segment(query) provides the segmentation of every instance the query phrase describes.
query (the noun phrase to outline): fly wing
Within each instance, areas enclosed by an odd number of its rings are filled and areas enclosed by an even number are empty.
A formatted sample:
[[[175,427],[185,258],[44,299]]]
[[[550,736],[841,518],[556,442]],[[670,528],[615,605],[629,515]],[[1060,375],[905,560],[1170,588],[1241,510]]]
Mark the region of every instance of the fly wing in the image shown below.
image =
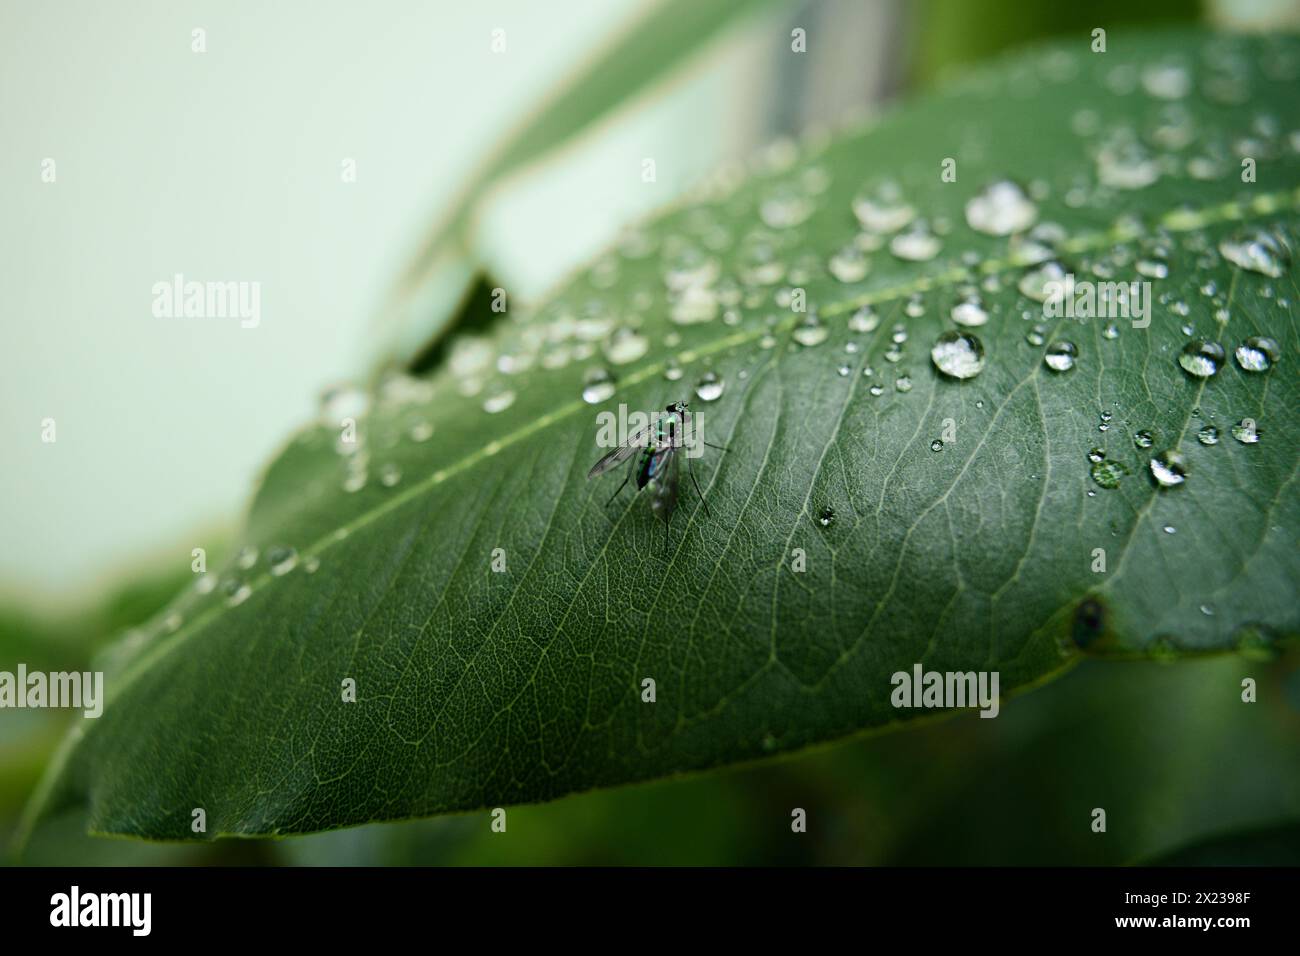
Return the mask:
[[[675,445],[666,445],[656,452],[656,458],[663,458],[658,461],[654,470],[654,493],[651,503],[651,510],[665,522],[669,521],[677,503],[679,479],[679,466]]]
[[[596,477],[610,470],[619,464],[626,461],[631,455],[649,445],[654,423],[639,429],[628,437],[625,443],[604,456],[592,466],[587,475],[588,479]]]
[[[629,443],[613,450],[596,462],[588,472],[588,479],[596,477],[610,470],[619,464],[625,461],[633,454],[640,450],[640,447]]]

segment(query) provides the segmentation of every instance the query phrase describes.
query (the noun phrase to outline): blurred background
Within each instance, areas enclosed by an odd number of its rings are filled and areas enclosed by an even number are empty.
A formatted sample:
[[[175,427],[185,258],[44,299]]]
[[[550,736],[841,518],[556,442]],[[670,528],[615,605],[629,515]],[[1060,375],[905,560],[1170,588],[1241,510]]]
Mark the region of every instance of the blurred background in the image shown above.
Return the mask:
[[[489,274],[519,303],[534,300],[638,217],[673,200],[714,169],[769,142],[879,110],[969,64],[1032,40],[1171,22],[1204,22],[1223,29],[1296,29],[1297,0],[1156,0],[1068,5],[1031,0],[694,0],[625,0],[325,3],[12,1],[0,8],[0,295],[0,441],[0,669],[81,669],[100,646],[151,615],[190,577],[190,549],[204,546],[212,563],[236,534],[259,471],[330,386],[424,354],[475,274]],[[1300,763],[1276,758],[1300,752],[1300,680],[1293,661],[1226,659],[1169,665],[1088,663],[992,722],[958,719],[746,768],[510,810],[509,840],[493,839],[483,815],[362,828],[284,842],[244,841],[197,847],[91,840],[73,816],[37,834],[28,862],[551,863],[1118,863],[1182,853],[1181,860],[1256,859],[1299,851]],[[0,841],[4,841],[69,718],[61,712],[7,711],[0,715]],[[262,318],[254,329],[234,318],[164,319],[152,315],[153,285],[180,273],[188,279],[259,282]],[[1269,705],[1234,707],[1241,676],[1255,676]],[[461,238],[454,256],[429,256],[431,238],[451,222]],[[1092,835],[1085,823],[1092,806],[1108,808],[1111,836]],[[808,838],[789,834],[789,807],[809,810]],[[793,29],[806,31],[810,56],[788,56]],[[655,183],[642,183],[643,158],[655,158]],[[53,418],[58,440],[42,443],[43,421]]]

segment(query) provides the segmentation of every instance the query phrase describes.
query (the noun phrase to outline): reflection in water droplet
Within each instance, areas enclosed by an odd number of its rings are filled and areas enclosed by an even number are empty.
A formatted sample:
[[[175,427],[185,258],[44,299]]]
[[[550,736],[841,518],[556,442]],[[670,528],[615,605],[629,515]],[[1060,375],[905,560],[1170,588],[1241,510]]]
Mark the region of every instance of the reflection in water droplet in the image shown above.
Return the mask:
[[[1259,228],[1247,228],[1223,239],[1219,244],[1219,251],[1227,260],[1244,269],[1278,279],[1290,268],[1292,259],[1290,247],[1280,234]]]
[[[932,360],[937,369],[945,375],[960,380],[973,378],[983,370],[985,362],[983,345],[977,337],[970,333],[951,330],[941,334],[931,350]]]
[[[1117,460],[1095,460],[1090,467],[1090,474],[1095,483],[1105,489],[1112,490],[1119,487],[1123,477],[1129,473],[1128,468],[1122,463]]]
[[[1059,372],[1068,371],[1075,366],[1078,354],[1077,347],[1069,341],[1055,341],[1048,346],[1044,356],[1044,362],[1052,371]]]
[[[1210,341],[1198,339],[1186,343],[1178,358],[1179,365],[1189,374],[1198,378],[1207,378],[1217,373],[1225,358],[1225,352],[1220,344]]]
[[[1277,361],[1280,351],[1276,341],[1267,337],[1250,337],[1237,347],[1235,355],[1237,362],[1242,369],[1249,372],[1261,372],[1269,370]]]
[[[268,553],[268,562],[273,576],[282,576],[292,570],[297,564],[298,557],[295,549],[288,547],[274,547]]]
[[[943,450],[944,444],[941,439],[936,439],[931,442],[930,446],[931,452],[939,452]]]
[[[999,180],[990,184],[968,201],[965,207],[965,214],[968,225],[976,231],[993,236],[1005,236],[1028,229],[1037,218],[1038,209],[1017,183],[1007,180]]]
[[[1105,339],[1113,340],[1119,337],[1119,329],[1117,325],[1113,323],[1110,323],[1104,328],[1102,334]]]
[[[1198,441],[1203,445],[1209,446],[1217,444],[1219,440],[1219,434],[1218,430],[1215,426],[1207,424],[1200,429],[1197,434]]]
[[[1171,449],[1160,453],[1150,460],[1150,467],[1153,478],[1162,487],[1171,487],[1183,483],[1187,474],[1187,464],[1183,455],[1177,451]]]
[[[724,393],[725,381],[714,372],[710,371],[705,373],[695,387],[695,394],[701,401],[708,402],[716,401]]]
[[[587,404],[598,404],[607,400],[614,395],[616,388],[614,379],[608,370],[600,368],[593,368],[588,370],[585,376],[582,397]]]
[[[1105,452],[1101,449],[1095,447],[1089,450],[1088,457],[1089,461],[1094,462],[1099,462],[1105,459]]]

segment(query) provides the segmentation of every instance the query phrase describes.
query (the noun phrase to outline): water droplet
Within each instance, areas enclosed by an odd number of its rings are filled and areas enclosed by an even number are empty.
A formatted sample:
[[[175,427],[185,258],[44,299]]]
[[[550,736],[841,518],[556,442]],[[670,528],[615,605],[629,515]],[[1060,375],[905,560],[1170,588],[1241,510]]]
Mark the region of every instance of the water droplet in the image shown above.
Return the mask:
[[[1176,528],[1171,525],[1165,525],[1162,529],[1164,533],[1171,535],[1176,533]]]
[[[1191,89],[1192,81],[1190,73],[1186,67],[1179,63],[1159,63],[1148,66],[1142,71],[1141,80],[1144,90],[1150,95],[1159,99],[1172,100],[1184,98]]]
[[[1156,258],[1142,258],[1137,261],[1135,267],[1139,274],[1149,278],[1167,278],[1169,273],[1169,268],[1167,262]]]
[[[831,525],[835,519],[836,515],[835,511],[829,507],[824,507],[820,512],[817,519],[819,525],[823,527],[827,527]]]
[[[1089,450],[1088,457],[1089,461],[1094,462],[1099,462],[1105,459],[1105,452],[1101,449],[1095,447]]]
[[[296,550],[289,547],[274,547],[268,553],[267,559],[272,576],[282,576],[292,570],[297,565],[298,557]]]
[[[303,563],[303,568],[306,574],[313,574],[320,568],[320,558],[313,555],[305,559]]]
[[[815,209],[815,205],[809,197],[789,184],[783,184],[772,188],[760,203],[760,216],[769,227],[776,229],[783,229],[796,226],[806,221]]]
[[[930,448],[932,452],[939,452],[943,450],[944,444],[941,439],[934,439],[930,444]]]
[[[862,193],[852,201],[853,212],[863,228],[875,233],[887,233],[894,232],[911,222],[916,213],[912,206],[905,202],[898,186],[891,182],[886,182],[869,192]]]
[[[1175,450],[1167,450],[1160,453],[1150,460],[1150,470],[1157,484],[1163,487],[1171,487],[1183,483],[1187,474],[1187,464],[1183,455]]]
[[[245,546],[240,549],[236,556],[236,564],[242,569],[247,570],[253,568],[257,561],[259,556],[259,551],[257,547],[253,546]]]
[[[1141,189],[1154,183],[1160,177],[1160,166],[1158,162],[1133,134],[1130,130],[1127,135],[1115,136],[1099,150],[1096,157],[1097,176],[1101,185],[1115,189],[1128,190]]]
[[[829,330],[814,314],[809,314],[795,329],[792,334],[794,339],[802,345],[808,347],[812,347],[820,344],[826,340],[829,334]]]
[[[1045,342],[1046,325],[1036,323],[1026,335],[1026,342],[1030,345],[1036,347],[1042,346]]]
[[[201,574],[196,578],[194,586],[198,594],[207,594],[212,592],[218,583],[217,575],[205,572]]]
[[[366,414],[370,406],[370,396],[366,391],[349,383],[343,383],[326,388],[321,394],[319,402],[320,416],[323,425],[330,428],[337,428],[342,420],[349,418],[360,419]]]
[[[725,381],[714,372],[710,371],[705,373],[695,387],[695,394],[701,401],[708,402],[716,401],[723,393],[725,386]]]
[[[1215,426],[1207,424],[1200,429],[1197,434],[1198,441],[1203,445],[1211,446],[1217,444],[1219,440],[1219,431]]]
[[[1056,372],[1063,372],[1072,369],[1075,365],[1078,354],[1077,347],[1069,341],[1055,341],[1048,346],[1044,355],[1044,362],[1050,369]]]
[[[1232,427],[1231,432],[1234,439],[1243,444],[1253,444],[1258,443],[1260,433],[1254,422],[1248,419],[1244,419]]]
[[[429,422],[421,420],[411,424],[408,433],[411,440],[415,442],[420,443],[427,441],[433,434],[433,426]]]
[[[669,381],[676,381],[681,379],[684,374],[684,369],[674,361],[669,361],[665,367],[664,372],[664,378]]]
[[[643,356],[649,348],[649,339],[632,328],[624,326],[615,330],[606,341],[604,347],[604,354],[611,363],[617,365],[627,364]]]
[[[1113,323],[1110,323],[1104,328],[1102,334],[1105,339],[1113,340],[1119,337],[1119,329],[1117,325]]]
[[[891,253],[900,259],[907,261],[929,261],[938,254],[942,246],[940,239],[934,235],[929,226],[922,220],[918,220],[904,232],[900,232],[891,239],[889,246]]]
[[[1104,489],[1111,490],[1118,488],[1123,477],[1129,473],[1128,469],[1123,463],[1113,460],[1094,460],[1090,467],[1090,476],[1096,484]]]
[[[909,297],[904,309],[905,314],[909,317],[914,318],[921,318],[925,313],[925,307],[923,297],[918,293]]]
[[[514,401],[516,396],[515,391],[507,389],[493,394],[486,398],[483,403],[484,410],[489,413],[497,413],[509,408]]]
[[[776,337],[766,333],[759,341],[759,347],[766,350],[774,348],[777,343]]]
[[[855,283],[861,281],[868,273],[870,266],[870,262],[862,251],[854,245],[848,245],[837,252],[830,260],[827,267],[829,273],[841,283]]]
[[[1189,374],[1198,378],[1207,378],[1217,373],[1225,358],[1225,353],[1221,345],[1215,342],[1199,339],[1195,339],[1185,345],[1178,358],[1179,365]]]
[[[907,374],[903,374],[896,379],[895,383],[896,391],[905,393],[908,392],[912,389],[912,382],[910,378]]]
[[[400,482],[402,475],[400,467],[394,463],[388,462],[383,465],[380,470],[380,481],[386,487],[394,487]]]
[[[1147,430],[1139,430],[1134,434],[1133,439],[1135,447],[1142,449],[1150,448],[1154,442],[1154,437],[1151,431]]]
[[[1261,372],[1266,371],[1277,362],[1280,352],[1277,342],[1267,337],[1250,337],[1235,349],[1235,356],[1239,365],[1244,371],[1253,372]]]
[[[232,578],[225,581],[222,588],[228,606],[235,607],[243,603],[252,593],[252,587],[236,578]]]
[[[1017,287],[1022,295],[1039,302],[1046,302],[1052,298],[1062,298],[1065,280],[1067,273],[1061,263],[1055,260],[1048,260],[1026,271],[1019,281]]]
[[[868,333],[873,331],[878,327],[880,319],[878,315],[870,305],[865,305],[853,312],[848,321],[849,330],[858,333]]]
[[[870,394],[875,397],[879,397],[884,391],[884,387],[878,384],[873,384],[869,389]]]
[[[951,313],[952,320],[958,324],[967,327],[977,327],[982,326],[988,322],[989,316],[979,296],[974,294],[968,294],[959,300],[953,307]]]
[[[993,236],[1006,236],[1026,230],[1036,221],[1038,209],[1018,184],[1009,180],[998,180],[988,185],[966,203],[965,214],[968,225],[976,231]]]
[[[1289,245],[1278,233],[1256,228],[1241,230],[1219,242],[1219,251],[1226,259],[1241,268],[1273,278],[1279,278],[1290,268],[1292,259]]]
[[[609,399],[614,395],[616,388],[615,381],[608,370],[600,368],[592,368],[585,375],[582,397],[587,404],[599,404]]]
[[[985,366],[984,349],[979,339],[973,334],[951,330],[940,335],[931,350],[932,361],[938,370],[949,377],[961,380],[972,378],[981,372]]]

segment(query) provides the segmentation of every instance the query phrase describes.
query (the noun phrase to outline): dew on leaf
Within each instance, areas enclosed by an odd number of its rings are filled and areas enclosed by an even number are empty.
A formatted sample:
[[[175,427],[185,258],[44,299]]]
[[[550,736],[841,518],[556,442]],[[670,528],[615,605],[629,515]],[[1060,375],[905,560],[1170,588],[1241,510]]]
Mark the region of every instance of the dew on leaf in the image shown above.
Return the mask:
[[[937,369],[945,375],[955,379],[964,380],[972,378],[979,374],[985,366],[984,348],[979,339],[970,333],[951,330],[941,334],[931,350],[932,361]]]
[[[1181,484],[1185,481],[1188,472],[1186,460],[1180,452],[1171,449],[1161,452],[1150,460],[1150,468],[1153,478],[1160,487],[1171,487]]]
[[[1044,361],[1048,368],[1055,372],[1064,372],[1074,368],[1078,355],[1078,349],[1072,342],[1061,340],[1051,343],[1047,348],[1044,355]]]
[[[1277,342],[1271,338],[1255,336],[1247,339],[1237,347],[1234,354],[1238,364],[1244,371],[1253,372],[1263,372],[1268,370],[1277,362],[1280,352]]]
[[[1212,341],[1196,339],[1185,344],[1178,358],[1179,365],[1190,375],[1197,378],[1208,378],[1217,373],[1225,358],[1225,353],[1221,345]]]

